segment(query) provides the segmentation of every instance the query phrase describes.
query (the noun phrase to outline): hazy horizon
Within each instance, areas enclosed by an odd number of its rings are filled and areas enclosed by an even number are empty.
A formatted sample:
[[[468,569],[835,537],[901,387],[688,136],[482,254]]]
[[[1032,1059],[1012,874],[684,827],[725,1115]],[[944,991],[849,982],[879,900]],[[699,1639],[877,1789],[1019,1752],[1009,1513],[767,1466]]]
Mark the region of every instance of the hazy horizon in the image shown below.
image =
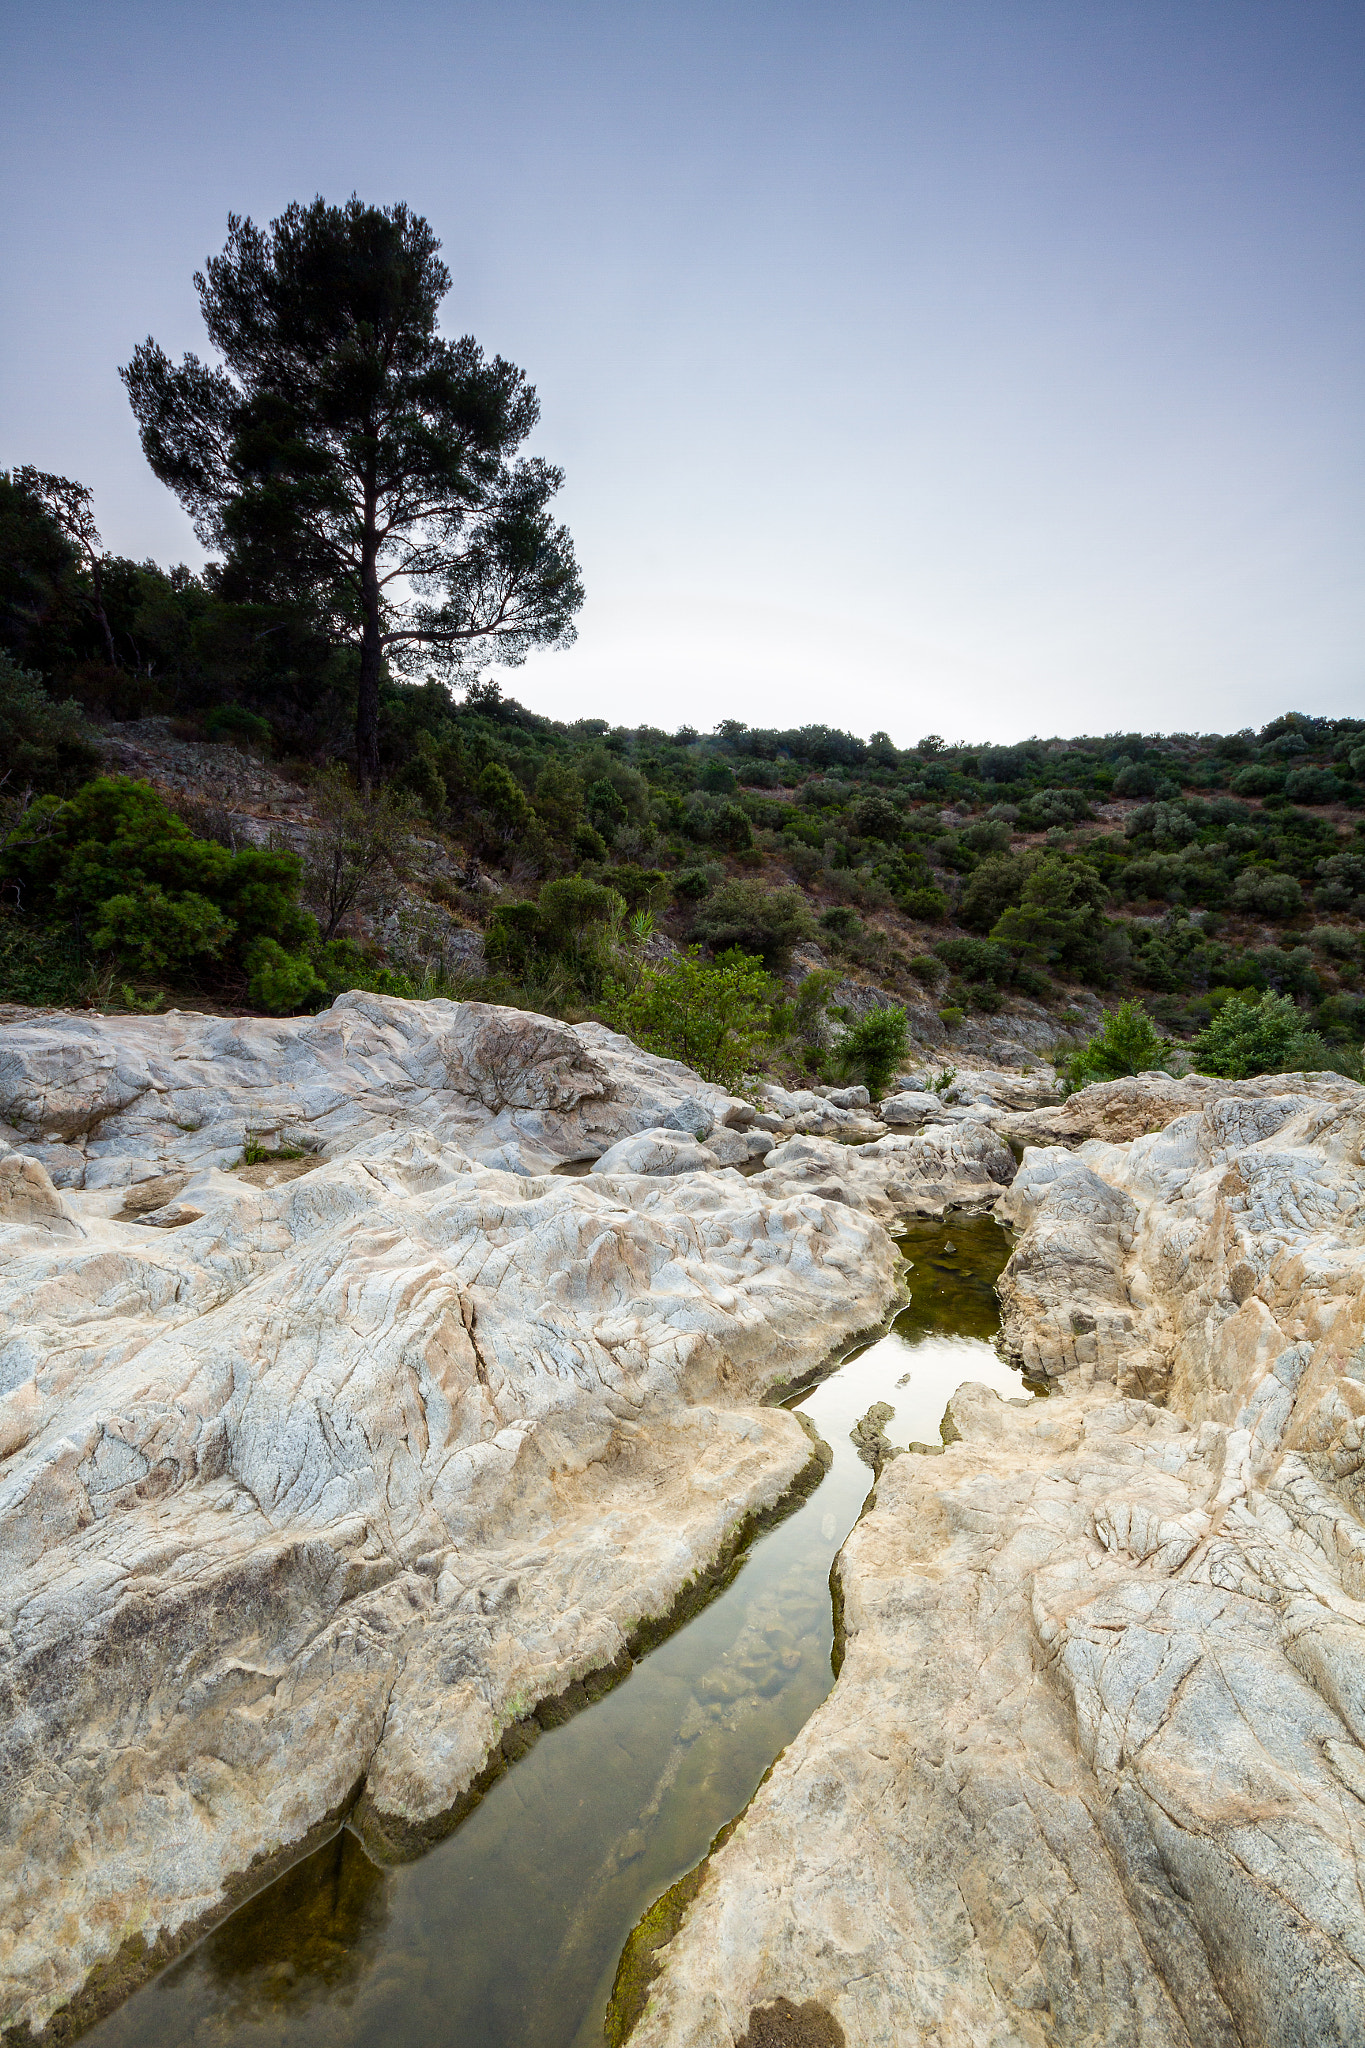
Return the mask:
[[[228,210],[268,219],[294,198],[405,200],[437,229],[455,281],[443,322],[522,364],[542,396],[537,447],[569,472],[562,500],[589,590],[575,649],[497,672],[504,688],[538,711],[664,726],[825,722],[911,744],[928,730],[976,741],[1107,730],[1231,730],[1294,709],[1337,715],[1362,709],[1362,86],[1365,20],[1358,9],[1261,4],[804,6],[393,5],[377,30],[359,6],[60,5],[39,13],[6,4],[4,306],[0,313],[0,467],[29,462],[90,483],[107,546],[138,557],[201,562],[186,516],[145,465],[116,368],[149,331],[173,353],[205,347],[191,275],[223,243]]]

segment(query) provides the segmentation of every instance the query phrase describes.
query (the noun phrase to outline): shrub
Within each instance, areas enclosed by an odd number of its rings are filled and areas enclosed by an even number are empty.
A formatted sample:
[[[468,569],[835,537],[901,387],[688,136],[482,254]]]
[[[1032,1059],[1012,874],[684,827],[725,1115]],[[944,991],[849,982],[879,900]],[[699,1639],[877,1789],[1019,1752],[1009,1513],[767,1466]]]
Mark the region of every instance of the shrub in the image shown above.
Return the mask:
[[[1331,1053],[1323,1040],[1305,1027],[1304,1018],[1291,999],[1268,990],[1254,1003],[1237,998],[1227,1001],[1191,1044],[1192,1064],[1201,1073],[1235,1079],[1266,1073],[1319,1070]]]
[[[613,983],[606,992],[603,1007],[612,1026],[628,1034],[647,1051],[683,1061],[705,1078],[733,1091],[741,1087],[754,1068],[770,1030],[771,982],[760,960],[732,950],[713,965],[704,965],[695,946],[682,959],[662,969],[645,969],[633,991]]]
[[[1097,870],[1087,862],[1047,855],[1033,868],[1026,881],[1020,906],[1005,910],[990,934],[992,939],[1040,962],[1054,962],[1079,974],[1092,975],[1103,969],[1103,955],[1105,886]]]
[[[950,1030],[964,1022],[965,1012],[961,1007],[956,1005],[948,1005],[941,1008],[938,1013],[941,1020]]]
[[[761,958],[765,966],[774,970],[785,969],[793,943],[813,935],[814,927],[803,895],[791,885],[767,893],[756,880],[728,880],[712,891],[698,914],[695,927],[696,936],[717,954],[735,948]]]
[[[1231,901],[1234,909],[1244,914],[1257,915],[1278,920],[1294,916],[1304,909],[1303,895],[1299,884],[1293,876],[1255,867],[1244,869],[1234,883]]]
[[[907,916],[925,922],[940,922],[945,916],[949,907],[947,896],[939,889],[933,886],[923,886],[906,891],[900,899],[900,906]]]
[[[1317,862],[1315,869],[1316,883],[1313,899],[1315,907],[1324,910],[1365,915],[1365,851],[1355,852],[1348,851],[1330,856]]]
[[[959,911],[960,920],[971,929],[982,933],[990,931],[1004,913],[1020,903],[1031,869],[1031,863],[1022,856],[997,855],[984,859],[966,883]]]
[[[83,713],[75,702],[53,703],[39,676],[16,666],[5,652],[0,650],[0,782],[8,799],[29,790],[62,795],[77,787],[97,767],[99,758]]]
[[[256,746],[269,751],[273,745],[273,732],[268,720],[250,711],[240,703],[227,703],[214,706],[204,719],[204,734],[210,742],[230,741],[243,746]]]
[[[704,870],[690,869],[677,872],[673,880],[673,893],[676,900],[684,903],[701,901],[709,894],[712,886],[711,878]]]
[[[536,812],[550,833],[558,840],[571,839],[581,820],[584,798],[582,782],[576,772],[559,758],[550,755],[541,766],[535,783],[533,801]]]
[[[440,772],[433,752],[419,744],[393,779],[394,787],[412,798],[424,813],[433,818],[438,818],[447,805],[447,785]]]
[[[1113,794],[1122,797],[1151,797],[1155,795],[1158,787],[1158,775],[1152,767],[1144,763],[1131,763],[1118,771],[1113,784]]]
[[[900,838],[904,824],[903,817],[894,804],[884,797],[875,794],[863,797],[853,805],[849,820],[853,830],[860,837],[893,843]]]
[[[1284,785],[1284,793],[1291,802],[1312,805],[1324,805],[1337,801],[1343,793],[1343,786],[1336,775],[1326,768],[1310,766],[1293,769],[1288,775]]]
[[[1278,792],[1283,789],[1285,782],[1285,770],[1266,764],[1250,764],[1238,770],[1231,780],[1230,787],[1234,794],[1241,796],[1263,796]]]
[[[962,843],[975,854],[986,856],[1008,853],[1011,837],[1009,827],[1003,820],[986,818],[978,821],[965,828],[961,835]]]
[[[608,854],[607,842],[594,826],[586,822],[580,822],[575,828],[572,835],[572,851],[579,860],[605,861]]]
[[[978,981],[996,982],[1011,977],[1012,959],[1007,948],[983,939],[949,939],[938,941],[933,949],[938,958],[954,971]]]
[[[1338,925],[1321,925],[1313,928],[1308,934],[1308,945],[1331,958],[1342,959],[1351,959],[1360,951],[1361,935],[1350,927]]]
[[[903,1009],[896,1007],[873,1010],[843,1033],[833,1049],[832,1057],[842,1073],[859,1072],[871,1095],[880,1098],[896,1069],[905,1059],[909,1043],[908,1023]]]
[[[819,919],[821,929],[839,941],[847,941],[856,937],[862,930],[862,921],[850,905],[838,905],[821,912]]]
[[[609,886],[621,896],[630,912],[645,910],[658,911],[665,905],[669,894],[669,877],[660,869],[645,869],[634,863],[623,863],[609,870]]]
[[[317,924],[297,903],[301,863],[293,853],[248,849],[235,854],[213,841],[197,839],[146,783],[99,777],[65,803],[48,796],[32,806],[7,840],[0,858],[0,874],[18,884],[27,909],[64,919],[91,934],[91,944],[112,949],[147,972],[185,973],[213,962],[223,966],[239,958],[256,937],[274,937],[289,951],[316,940]]]
[[[480,806],[491,820],[497,834],[504,842],[527,831],[533,820],[534,814],[526,794],[509,770],[500,762],[490,761],[481,769],[476,786],[477,798]]]
[[[1144,1006],[1132,1000],[1124,1000],[1114,1011],[1103,1013],[1100,1030],[1079,1051],[1059,1061],[1067,1086],[1073,1090],[1097,1081],[1109,1080],[1167,1067],[1172,1049],[1169,1041],[1160,1034]]]
[[[709,794],[732,795],[738,786],[736,776],[728,765],[720,759],[713,759],[705,763],[698,777],[698,786]]]
[[[309,960],[300,955],[291,955],[276,940],[267,937],[256,940],[248,950],[245,961],[248,977],[248,997],[253,1005],[274,1015],[286,1015],[313,1008],[318,997],[325,993],[325,983]]]
[[[933,954],[921,954],[911,958],[908,964],[909,972],[918,980],[932,988],[938,986],[947,979],[948,971],[943,962]]]
[[[1014,820],[1022,831],[1042,831],[1054,827],[1069,826],[1093,816],[1089,803],[1081,792],[1071,789],[1049,788],[1033,793],[1018,810]]]

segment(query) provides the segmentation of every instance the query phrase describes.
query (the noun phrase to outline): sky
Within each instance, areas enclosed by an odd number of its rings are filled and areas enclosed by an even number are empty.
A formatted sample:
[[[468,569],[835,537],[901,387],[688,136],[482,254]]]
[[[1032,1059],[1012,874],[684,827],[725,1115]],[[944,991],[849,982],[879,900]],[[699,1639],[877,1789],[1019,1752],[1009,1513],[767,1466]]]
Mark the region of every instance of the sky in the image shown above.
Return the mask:
[[[90,484],[106,546],[141,559],[203,561],[183,510],[146,467],[117,369],[149,332],[173,355],[206,347],[191,276],[224,243],[229,210],[266,221],[295,198],[405,200],[434,224],[454,280],[442,323],[522,365],[542,399],[535,448],[568,472],[559,507],[575,538],[588,593],[573,649],[536,654],[502,684],[542,713],[708,730],[722,718],[999,742],[1046,733],[1239,729],[1285,710],[1365,714],[1365,9],[1328,0],[901,0],[898,5],[583,0],[179,5],[0,0],[0,466],[29,462]]]

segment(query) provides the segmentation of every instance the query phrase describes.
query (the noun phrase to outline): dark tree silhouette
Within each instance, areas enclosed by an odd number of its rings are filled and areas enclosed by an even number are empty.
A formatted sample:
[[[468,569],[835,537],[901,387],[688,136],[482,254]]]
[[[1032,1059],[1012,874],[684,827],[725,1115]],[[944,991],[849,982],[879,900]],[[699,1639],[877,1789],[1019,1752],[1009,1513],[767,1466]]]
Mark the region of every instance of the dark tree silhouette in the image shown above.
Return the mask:
[[[568,645],[583,594],[570,536],[548,510],[563,473],[540,459],[515,456],[539,417],[536,393],[516,365],[484,353],[470,336],[451,342],[437,334],[437,310],[451,283],[429,224],[403,206],[369,208],[353,196],[345,206],[291,205],[266,231],[231,215],[227,245],[195,279],[206,328],[222,368],[188,355],[176,366],[150,337],[122,371],[150,465],[184,502],[205,545],[224,551],[224,592],[306,606],[335,638],[359,645],[356,763],[364,787],[378,775],[378,691],[383,663],[457,669],[490,657],[516,664],[535,645]]]

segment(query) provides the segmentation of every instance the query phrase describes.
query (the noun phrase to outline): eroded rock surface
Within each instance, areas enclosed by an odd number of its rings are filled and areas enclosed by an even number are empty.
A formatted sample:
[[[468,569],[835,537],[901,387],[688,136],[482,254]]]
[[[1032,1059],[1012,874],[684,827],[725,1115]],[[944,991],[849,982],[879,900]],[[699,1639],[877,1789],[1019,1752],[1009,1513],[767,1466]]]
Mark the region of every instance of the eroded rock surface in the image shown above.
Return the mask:
[[[845,1338],[876,1323],[896,1293],[898,1261],[884,1230],[905,1187],[981,1202],[998,1192],[959,1133],[904,1158],[834,1146],[811,1187],[808,1156],[745,1177],[774,1147],[750,1106],[596,1025],[573,1027],[492,1006],[349,995],[315,1020],[11,1016],[0,1044],[0,2006],[5,2027],[41,2029],[97,1969],[110,1998],[250,1881],[348,1809],[376,1852],[407,1854],[443,1830],[494,1765],[596,1684],[628,1668],[631,1640],[811,1467],[812,1446],[795,1416],[761,1403],[768,1386],[809,1373]],[[97,2009],[94,1990],[61,2027]]]
[[[942,1456],[896,1458],[836,1564],[846,1651],[838,1682],[710,1863],[631,2041],[639,2048],[731,2048],[754,2010],[814,2005],[861,2045],[1300,2048],[1365,2040],[1365,1090],[1331,1076],[1277,1076],[1247,1084],[1140,1080],[1089,1091],[1041,1118],[1070,1118],[1065,1140],[1029,1149],[998,1209],[1022,1235],[1002,1281],[1007,1352],[1059,1391],[1030,1405],[967,1386],[952,1400]]]

